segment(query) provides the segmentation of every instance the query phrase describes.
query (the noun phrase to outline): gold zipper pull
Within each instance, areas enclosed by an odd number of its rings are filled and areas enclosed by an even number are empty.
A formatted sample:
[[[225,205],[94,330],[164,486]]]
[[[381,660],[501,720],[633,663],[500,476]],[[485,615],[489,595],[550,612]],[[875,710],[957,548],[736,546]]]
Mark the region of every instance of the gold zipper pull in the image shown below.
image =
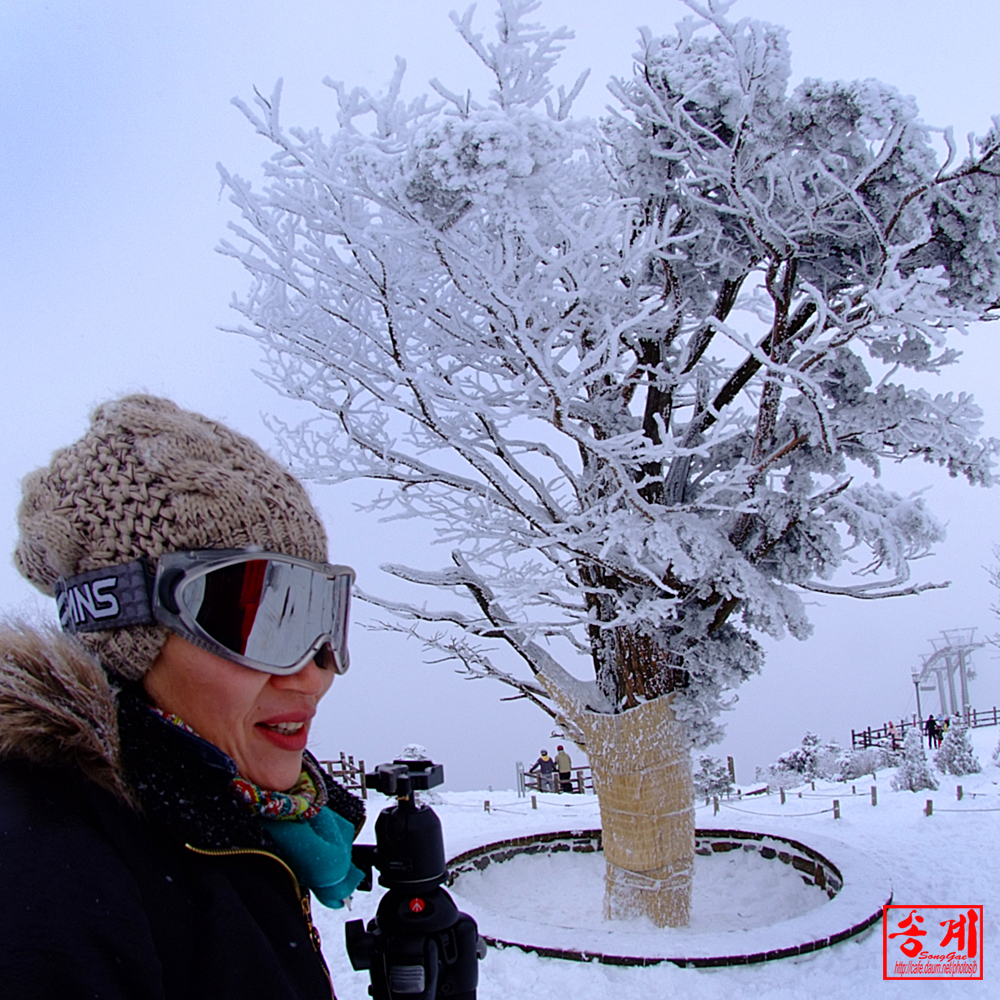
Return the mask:
[[[318,930],[312,920],[310,897],[307,889],[301,897],[301,906],[307,925],[309,934],[314,948],[317,952],[321,952],[321,938]]]

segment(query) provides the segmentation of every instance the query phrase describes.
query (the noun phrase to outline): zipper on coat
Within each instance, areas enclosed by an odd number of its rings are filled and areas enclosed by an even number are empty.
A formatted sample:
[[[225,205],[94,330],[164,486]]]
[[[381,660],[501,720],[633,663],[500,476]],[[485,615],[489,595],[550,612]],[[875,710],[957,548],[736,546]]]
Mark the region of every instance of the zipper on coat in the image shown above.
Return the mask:
[[[311,906],[308,890],[303,891],[297,877],[291,867],[277,855],[261,849],[240,848],[211,849],[199,848],[187,842],[185,848],[196,854],[211,857],[219,857],[243,855],[255,855],[269,858],[277,862],[288,874],[307,926],[309,939],[320,961],[330,989],[331,997],[336,1000],[336,997],[329,969],[321,949],[321,939],[319,933],[312,920]]]

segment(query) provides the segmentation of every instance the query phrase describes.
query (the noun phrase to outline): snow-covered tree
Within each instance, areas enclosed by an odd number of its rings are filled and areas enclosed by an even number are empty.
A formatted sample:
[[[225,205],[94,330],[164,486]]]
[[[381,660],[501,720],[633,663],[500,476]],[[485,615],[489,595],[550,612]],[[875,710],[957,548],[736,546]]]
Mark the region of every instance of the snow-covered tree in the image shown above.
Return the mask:
[[[222,248],[252,272],[252,285],[236,305],[265,352],[270,384],[317,407],[318,420],[283,432],[290,458],[302,474],[328,484],[361,477],[387,484],[373,510],[431,521],[452,555],[447,568],[387,567],[398,577],[454,597],[454,605],[378,601],[471,675],[495,677],[549,713],[588,754],[602,806],[609,915],[645,911],[660,924],[687,922],[694,827],[690,750],[719,738],[718,715],[763,661],[756,635],[807,637],[809,628],[801,593],[867,598],[919,593],[909,565],[944,535],[920,497],[898,495],[877,482],[881,460],[924,459],[980,485],[992,482],[996,442],[978,440],[980,413],[970,397],[906,386],[903,372],[937,373],[957,359],[947,336],[996,311],[1000,294],[997,229],[1000,126],[960,155],[945,132],[950,155],[942,165],[913,102],[885,84],[807,81],[789,94],[789,56],[784,30],[752,20],[727,21],[727,0],[698,4],[670,37],[643,33],[634,76],[611,84],[621,106],[603,125],[569,116],[583,77],[568,91],[549,82],[567,33],[529,23],[536,0],[500,0],[495,41],[474,29],[472,10],[454,21],[493,79],[486,97],[432,80],[437,99],[401,99],[402,62],[384,95],[331,83],[339,105],[332,135],[283,125],[279,90],[241,109],[275,148],[262,190],[221,171],[245,222]],[[498,658],[497,647],[513,649],[531,675]]]
[[[695,794],[699,796],[713,796],[729,794],[732,790],[733,785],[728,766],[723,760],[710,755],[699,755],[698,760],[698,766],[693,775],[693,786]]]
[[[781,787],[789,787],[819,778],[836,778],[844,753],[843,748],[835,742],[823,743],[819,736],[807,731],[804,736],[800,745],[780,755],[772,765],[762,771],[760,776]]]
[[[998,592],[990,608],[994,616],[1000,619],[1000,546],[994,545],[992,550],[993,562],[989,566],[985,567],[989,576],[990,585]],[[987,639],[995,646],[1000,646],[1000,631]]]
[[[928,765],[921,735],[916,726],[907,731],[902,754],[903,758],[892,779],[891,786],[894,790],[920,791],[925,789],[934,790],[938,789],[938,784]]]
[[[877,770],[887,766],[896,766],[900,761],[901,753],[881,747],[856,748],[846,752],[840,760],[835,773],[836,780],[845,781],[851,781],[862,776],[874,774]]]
[[[943,773],[959,776],[981,772],[982,769],[969,740],[967,728],[957,716],[952,720],[939,748],[934,756],[935,766]]]

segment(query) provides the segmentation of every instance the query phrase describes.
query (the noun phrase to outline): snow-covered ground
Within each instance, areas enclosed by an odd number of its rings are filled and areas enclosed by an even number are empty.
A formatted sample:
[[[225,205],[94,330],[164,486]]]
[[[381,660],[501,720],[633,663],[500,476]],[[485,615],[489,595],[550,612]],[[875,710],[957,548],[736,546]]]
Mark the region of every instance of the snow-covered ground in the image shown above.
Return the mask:
[[[716,817],[711,806],[698,808],[697,827],[773,831],[808,844],[821,842],[835,863],[833,840],[844,845],[845,855],[863,855],[880,878],[890,882],[896,904],[983,904],[983,982],[882,981],[882,923],[859,937],[806,956],[750,966],[700,970],[665,964],[648,968],[618,967],[545,958],[515,949],[491,950],[480,967],[479,998],[489,1000],[512,997],[635,1000],[663,997],[721,1000],[744,997],[864,1000],[869,997],[994,997],[1000,926],[1000,864],[996,856],[1000,827],[1000,769],[991,761],[999,730],[988,727],[970,732],[983,772],[958,778],[938,774],[940,789],[917,793],[891,791],[891,769],[852,783],[821,782],[789,793],[783,807],[777,794],[725,801]],[[593,929],[600,898],[601,865],[596,857],[559,858],[545,855],[506,862],[479,885],[455,886],[455,893],[474,917],[476,897],[494,909],[535,910],[540,924],[560,912],[566,924]],[[538,832],[597,828],[601,824],[594,796],[538,795],[538,809],[509,791],[445,792],[433,794],[433,805],[442,820],[449,857],[491,842]],[[368,974],[352,971],[343,946],[345,920],[372,917],[379,898],[377,893],[356,894],[351,912],[314,907],[335,986],[341,1000],[367,998]],[[739,892],[738,887],[726,887],[727,873],[713,858],[701,868],[701,903],[696,872],[695,911],[700,924],[711,925],[709,881],[718,893]],[[809,903],[793,885],[777,886],[793,916]],[[369,802],[369,824],[359,840],[374,842],[373,821],[387,801],[376,795]],[[630,930],[615,928],[622,944],[619,954],[636,953],[628,945]],[[841,819],[835,820],[829,810],[835,797],[841,802]],[[760,911],[778,904],[761,893]],[[878,806],[871,806],[870,785],[878,788]],[[933,799],[933,816],[923,815],[926,799]],[[748,865],[747,879],[760,878],[760,872]],[[850,882],[850,865],[844,866],[845,884]],[[960,783],[965,791],[961,802],[955,792]]]

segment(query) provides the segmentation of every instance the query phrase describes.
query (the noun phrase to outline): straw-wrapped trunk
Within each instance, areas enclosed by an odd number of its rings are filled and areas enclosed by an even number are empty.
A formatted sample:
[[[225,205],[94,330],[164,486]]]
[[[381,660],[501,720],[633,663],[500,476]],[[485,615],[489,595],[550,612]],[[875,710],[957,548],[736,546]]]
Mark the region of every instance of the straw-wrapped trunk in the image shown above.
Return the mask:
[[[658,926],[685,926],[689,921],[694,851],[694,808],[690,753],[683,725],[675,718],[671,705],[673,695],[667,695],[614,715],[587,713],[575,720],[583,732],[600,806],[606,867],[604,909],[606,918],[617,919],[646,914]]]
[[[588,756],[600,805],[606,868],[604,913],[611,920],[646,915],[658,926],[685,926],[689,923],[694,852],[694,805],[688,729],[674,714],[675,688],[683,685],[686,676],[650,638],[626,629],[605,630],[594,659],[605,661],[604,676],[615,675],[619,712],[603,713],[571,708],[552,684],[545,685],[563,710],[567,733],[572,733]]]
[[[658,926],[685,926],[689,922],[694,851],[694,806],[688,728],[674,715],[673,701],[689,680],[681,657],[669,649],[666,641],[641,628],[612,625],[619,610],[612,596],[616,582],[594,565],[581,567],[581,576],[592,588],[589,599],[594,621],[589,634],[598,684],[617,711],[602,713],[571,708],[556,696],[570,724],[566,730],[578,738],[589,759],[601,812],[606,871],[605,916],[611,920],[646,914]]]

